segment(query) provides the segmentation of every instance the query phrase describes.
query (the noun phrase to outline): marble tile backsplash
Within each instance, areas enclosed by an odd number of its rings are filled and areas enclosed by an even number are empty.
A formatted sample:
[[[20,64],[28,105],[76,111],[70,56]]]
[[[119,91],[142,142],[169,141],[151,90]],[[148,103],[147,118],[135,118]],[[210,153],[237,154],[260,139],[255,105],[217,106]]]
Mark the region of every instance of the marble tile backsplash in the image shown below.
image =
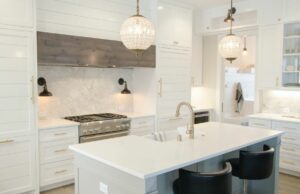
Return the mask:
[[[274,90],[268,90],[263,92],[263,97],[262,112],[266,113],[270,113],[279,114],[285,115],[300,116],[300,91],[296,91]]]
[[[48,90],[54,95],[51,97],[39,97],[39,118],[56,118],[68,116],[85,114],[109,112],[130,112],[133,108],[133,100],[132,95],[123,95],[119,92],[124,88],[118,84],[118,79],[122,77],[128,82],[129,90],[132,85],[132,69],[106,69],[94,68],[72,67],[39,67],[38,72],[39,77],[43,77],[47,80]],[[43,89],[39,86],[39,92]]]

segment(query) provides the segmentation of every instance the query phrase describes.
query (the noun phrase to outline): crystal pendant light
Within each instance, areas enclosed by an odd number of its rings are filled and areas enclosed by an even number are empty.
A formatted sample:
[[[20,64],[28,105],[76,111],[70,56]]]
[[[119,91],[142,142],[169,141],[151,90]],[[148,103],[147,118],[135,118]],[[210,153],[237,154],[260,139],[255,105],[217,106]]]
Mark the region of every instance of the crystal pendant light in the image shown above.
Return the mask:
[[[153,25],[152,22],[140,14],[139,0],[137,0],[137,13],[126,20],[123,24],[120,31],[121,39],[125,47],[133,51],[138,55],[146,50],[151,46],[155,39],[155,30]]]
[[[236,10],[233,6],[233,0],[231,0],[231,7],[228,13],[230,14],[230,15],[226,17],[231,19],[229,20],[225,20],[230,22],[230,33],[224,37],[222,39],[219,44],[219,52],[223,58],[224,58],[232,63],[233,61],[237,59],[241,52],[242,42],[241,38],[240,37],[233,34],[232,29],[232,25],[234,20],[233,15],[234,14]],[[230,11],[230,10],[234,10],[235,11]]]

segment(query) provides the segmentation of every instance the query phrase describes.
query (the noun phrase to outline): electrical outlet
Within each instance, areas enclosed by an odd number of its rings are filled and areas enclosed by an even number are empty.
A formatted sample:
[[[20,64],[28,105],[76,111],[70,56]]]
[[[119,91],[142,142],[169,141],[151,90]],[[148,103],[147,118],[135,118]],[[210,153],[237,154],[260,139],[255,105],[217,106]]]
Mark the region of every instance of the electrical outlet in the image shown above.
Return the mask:
[[[100,182],[100,191],[104,194],[108,194],[108,185],[107,185],[102,182]]]

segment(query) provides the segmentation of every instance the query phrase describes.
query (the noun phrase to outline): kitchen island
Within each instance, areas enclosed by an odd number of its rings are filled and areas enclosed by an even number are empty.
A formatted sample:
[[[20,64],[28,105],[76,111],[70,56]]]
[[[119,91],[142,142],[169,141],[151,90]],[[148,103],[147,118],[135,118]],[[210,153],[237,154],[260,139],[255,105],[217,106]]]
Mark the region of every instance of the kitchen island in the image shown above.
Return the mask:
[[[172,194],[172,183],[178,176],[178,169],[183,168],[205,172],[210,172],[220,170],[224,161],[229,158],[238,157],[240,149],[252,151],[261,149],[264,144],[274,147],[276,151],[274,162],[274,169],[271,177],[265,180],[257,181],[250,181],[248,187],[250,194],[253,193],[273,194],[277,193],[280,139],[282,132],[273,130],[254,128],[212,122],[203,124],[195,125],[195,139],[190,139],[184,136],[182,141],[178,142],[176,138],[170,138],[163,142],[155,141],[144,137],[130,136],[70,146],[70,149],[74,151],[75,155],[76,177],[76,194],[168,194]],[[233,193],[240,193],[242,186],[242,181],[238,179],[233,179]]]

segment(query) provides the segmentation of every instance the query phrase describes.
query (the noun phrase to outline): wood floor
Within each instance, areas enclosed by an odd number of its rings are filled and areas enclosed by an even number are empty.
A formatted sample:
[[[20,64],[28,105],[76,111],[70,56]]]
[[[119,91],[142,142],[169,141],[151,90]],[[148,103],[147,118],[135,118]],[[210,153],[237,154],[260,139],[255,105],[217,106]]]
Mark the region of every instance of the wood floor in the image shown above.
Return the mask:
[[[295,177],[287,175],[282,174],[280,175],[279,188],[279,194],[300,194],[300,178]],[[72,185],[68,186],[67,186],[56,189],[49,191],[41,193],[43,194],[74,194],[74,186]]]

